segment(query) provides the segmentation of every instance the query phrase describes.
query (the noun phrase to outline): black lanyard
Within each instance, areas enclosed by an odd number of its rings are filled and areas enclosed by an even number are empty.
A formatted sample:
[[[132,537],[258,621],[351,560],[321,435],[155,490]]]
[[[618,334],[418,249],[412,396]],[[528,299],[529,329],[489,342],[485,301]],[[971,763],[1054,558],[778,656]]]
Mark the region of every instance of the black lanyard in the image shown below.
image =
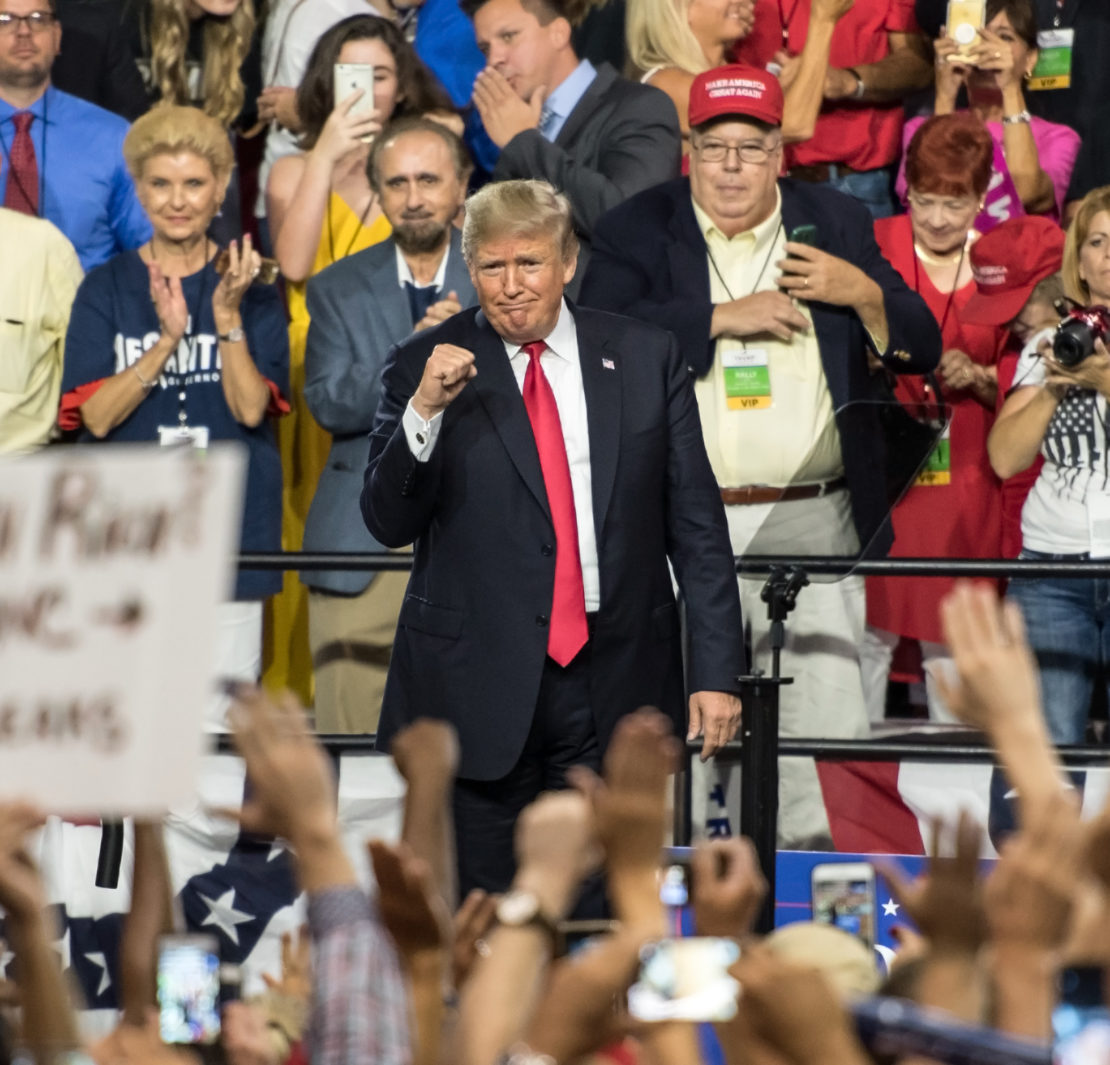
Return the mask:
[[[783,229],[781,218],[772,237],[765,257],[754,285],[748,296],[754,295],[758,290],[777,244],[778,238]],[[731,302],[736,299],[728,285],[719,267],[707,240],[706,245],[707,255],[715,273]],[[747,351],[745,338],[738,338],[742,348]]]

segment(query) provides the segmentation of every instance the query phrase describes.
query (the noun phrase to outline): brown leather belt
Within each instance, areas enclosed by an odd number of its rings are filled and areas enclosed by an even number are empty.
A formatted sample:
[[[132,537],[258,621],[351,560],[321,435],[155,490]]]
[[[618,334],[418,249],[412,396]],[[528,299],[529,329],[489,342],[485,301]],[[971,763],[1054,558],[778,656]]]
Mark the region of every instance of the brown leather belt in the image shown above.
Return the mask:
[[[365,666],[389,668],[392,647],[373,645],[359,641],[337,640],[326,643],[318,648],[313,657],[313,667],[318,670],[336,662],[355,662]]]
[[[842,164],[834,163],[822,163],[824,164],[802,165],[791,167],[787,173],[790,178],[812,183],[823,183],[829,181],[830,177],[834,177],[865,172]]]
[[[831,481],[815,484],[780,487],[765,485],[752,485],[721,489],[721,498],[725,505],[743,505],[766,504],[815,498],[823,496],[847,486],[846,478],[841,477]]]

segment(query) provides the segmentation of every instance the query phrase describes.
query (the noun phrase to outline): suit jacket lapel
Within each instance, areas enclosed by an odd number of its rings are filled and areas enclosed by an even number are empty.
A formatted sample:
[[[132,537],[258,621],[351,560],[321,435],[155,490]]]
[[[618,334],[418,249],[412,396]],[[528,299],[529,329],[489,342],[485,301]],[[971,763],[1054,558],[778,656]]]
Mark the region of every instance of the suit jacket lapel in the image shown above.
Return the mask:
[[[469,274],[464,263],[457,241],[453,239],[448,255],[447,265],[444,278],[444,288],[440,298],[445,298],[449,292],[456,291],[463,309],[470,303],[469,295],[472,290]]]
[[[474,348],[476,375],[467,387],[474,388],[485,408],[514,466],[550,520],[546,489],[532,427],[503,342],[489,324],[484,314],[480,310],[475,317],[476,334]]]
[[[850,339],[844,314],[823,303],[813,302],[808,305],[811,314],[825,372],[831,391],[835,389],[834,380],[842,376],[846,382],[844,366],[846,365],[841,354],[850,347]],[[780,189],[782,196],[782,221],[787,239],[794,227],[813,221],[812,217],[803,217],[789,184],[780,182]],[[819,222],[817,248],[833,255],[841,256],[841,252],[830,244],[827,234],[822,231]]]
[[[599,543],[613,489],[618,459],[621,428],[621,357],[608,338],[601,337],[588,327],[577,325],[579,356],[586,403],[595,534]]]
[[[371,266],[367,280],[367,292],[372,293],[393,334],[390,339],[393,344],[407,338],[412,332],[411,310],[406,293],[399,283],[396,264],[396,255],[392,241],[382,243],[383,254]]]
[[[706,242],[697,224],[689,194],[689,186],[685,181],[676,193],[675,207],[670,223],[670,230],[673,238],[668,247],[668,262],[676,296],[688,296],[693,302],[702,303],[709,301],[711,292]],[[711,370],[717,344],[713,342],[703,348],[682,353],[697,377],[703,377]]]
[[[555,140],[556,144],[565,147],[571,144],[582,126],[598,107],[616,77],[615,71],[607,64],[602,64],[597,70],[596,76],[569,115]]]

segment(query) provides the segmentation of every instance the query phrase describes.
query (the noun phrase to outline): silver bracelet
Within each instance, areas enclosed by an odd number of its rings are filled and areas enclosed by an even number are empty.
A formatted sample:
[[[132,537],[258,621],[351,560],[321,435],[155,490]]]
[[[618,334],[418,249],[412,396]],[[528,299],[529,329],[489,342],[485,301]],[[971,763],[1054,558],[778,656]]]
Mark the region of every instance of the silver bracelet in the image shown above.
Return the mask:
[[[1031,124],[1031,113],[1026,109],[1012,115],[1003,115],[1002,122],[1005,125],[1013,125],[1022,123]]]
[[[140,382],[145,392],[149,392],[154,387],[155,381],[153,380],[149,381],[145,380],[138,369],[137,364],[133,364],[131,368]]]

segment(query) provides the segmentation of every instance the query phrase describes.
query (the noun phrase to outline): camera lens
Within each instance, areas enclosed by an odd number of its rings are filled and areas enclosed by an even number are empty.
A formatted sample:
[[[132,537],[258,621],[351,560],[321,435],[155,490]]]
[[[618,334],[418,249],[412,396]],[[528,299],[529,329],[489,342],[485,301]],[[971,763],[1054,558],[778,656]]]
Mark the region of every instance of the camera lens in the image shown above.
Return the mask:
[[[1094,347],[1094,338],[1092,330],[1087,323],[1075,319],[1064,322],[1059,328],[1053,340],[1053,351],[1056,361],[1062,365],[1069,368],[1077,365],[1093,353]]]

